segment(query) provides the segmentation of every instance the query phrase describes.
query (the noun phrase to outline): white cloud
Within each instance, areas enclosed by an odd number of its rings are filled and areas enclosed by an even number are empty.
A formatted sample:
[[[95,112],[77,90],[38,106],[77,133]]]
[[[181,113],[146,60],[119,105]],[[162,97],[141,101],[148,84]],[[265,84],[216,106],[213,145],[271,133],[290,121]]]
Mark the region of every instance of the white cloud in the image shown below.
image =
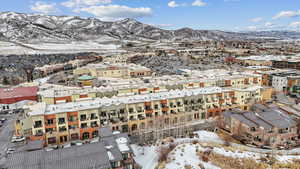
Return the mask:
[[[273,17],[273,19],[287,18],[292,17],[300,16],[300,10],[296,11],[282,11]]]
[[[168,6],[172,8],[178,7],[181,6],[174,1],[170,1],[168,4]]]
[[[258,27],[256,26],[250,26],[246,27],[246,30],[251,31],[257,31],[258,29]]]
[[[202,0],[195,0],[192,4],[193,6],[197,6],[201,7],[202,6],[206,6],[207,4]]]
[[[66,7],[71,8],[83,6],[90,6],[102,4],[108,4],[112,3],[112,0],[70,0],[63,2],[60,4]]]
[[[289,27],[294,28],[300,28],[300,22],[298,21],[294,22],[293,22],[289,24]]]
[[[260,22],[264,19],[260,17],[256,17],[258,18],[253,18],[249,21],[254,22]]]
[[[127,6],[113,5],[109,5],[105,6],[91,6],[78,9],[75,10],[78,12],[86,12],[94,15],[99,18],[103,20],[107,20],[111,21],[116,20],[127,18],[138,18],[142,17],[151,16],[152,14],[152,9],[147,7],[132,8]]]
[[[266,27],[271,27],[275,26],[275,24],[271,22],[267,22],[263,25]]]
[[[39,13],[48,14],[57,12],[59,10],[56,8],[56,4],[54,3],[48,3],[40,1],[38,1],[34,3],[35,4],[30,7],[32,11],[38,12]]]

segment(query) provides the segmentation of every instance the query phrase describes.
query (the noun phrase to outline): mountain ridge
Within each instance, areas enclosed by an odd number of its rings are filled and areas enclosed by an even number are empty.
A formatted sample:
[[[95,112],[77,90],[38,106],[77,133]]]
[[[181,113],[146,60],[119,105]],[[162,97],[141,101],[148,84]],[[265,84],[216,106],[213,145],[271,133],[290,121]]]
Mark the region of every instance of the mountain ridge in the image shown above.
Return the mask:
[[[269,32],[234,32],[215,30],[196,30],[189,28],[183,28],[175,30],[166,30],[147,24],[142,23],[134,19],[128,18],[118,21],[112,22],[102,21],[96,18],[88,17],[90,18],[84,18],[77,16],[70,16],[64,15],[60,16],[39,14],[30,14],[11,12],[0,12],[0,38],[9,40],[14,41],[29,43],[51,42],[56,43],[61,42],[84,41],[108,39],[119,40],[139,40],[143,39],[154,40],[158,40],[162,39],[167,40],[216,40],[220,41],[227,40],[243,40],[261,38],[288,39],[300,39],[300,32],[292,32],[290,34],[286,32],[279,33]]]

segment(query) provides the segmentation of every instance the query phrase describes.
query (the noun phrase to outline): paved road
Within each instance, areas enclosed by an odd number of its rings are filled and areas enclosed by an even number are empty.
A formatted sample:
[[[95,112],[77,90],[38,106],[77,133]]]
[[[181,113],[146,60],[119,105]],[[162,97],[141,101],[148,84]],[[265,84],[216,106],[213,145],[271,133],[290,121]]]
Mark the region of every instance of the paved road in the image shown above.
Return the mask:
[[[8,147],[9,147],[11,139],[12,134],[13,136],[14,128],[14,124],[16,117],[16,115],[12,115],[4,124],[3,127],[0,128],[0,166],[5,160],[5,152]]]

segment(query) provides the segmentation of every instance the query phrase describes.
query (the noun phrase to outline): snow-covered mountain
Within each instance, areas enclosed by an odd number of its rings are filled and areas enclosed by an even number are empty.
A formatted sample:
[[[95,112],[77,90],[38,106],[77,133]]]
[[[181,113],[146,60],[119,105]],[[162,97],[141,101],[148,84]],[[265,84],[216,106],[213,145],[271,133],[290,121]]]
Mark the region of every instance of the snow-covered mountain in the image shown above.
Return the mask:
[[[4,39],[14,41],[30,43],[43,42],[68,42],[73,41],[96,40],[107,38],[118,40],[129,40],[150,39],[154,40],[163,39],[185,39],[208,40],[232,40],[264,37],[283,38],[277,34],[271,33],[270,34],[266,33],[261,34],[253,33],[239,33],[219,31],[195,30],[189,28],[185,28],[177,30],[164,30],[150,25],[144,24],[133,19],[126,19],[114,22],[105,22],[95,18],[82,18],[75,16],[55,16],[36,14],[28,14],[9,12],[2,12],[0,15],[0,39]],[[300,33],[293,33],[300,37]]]

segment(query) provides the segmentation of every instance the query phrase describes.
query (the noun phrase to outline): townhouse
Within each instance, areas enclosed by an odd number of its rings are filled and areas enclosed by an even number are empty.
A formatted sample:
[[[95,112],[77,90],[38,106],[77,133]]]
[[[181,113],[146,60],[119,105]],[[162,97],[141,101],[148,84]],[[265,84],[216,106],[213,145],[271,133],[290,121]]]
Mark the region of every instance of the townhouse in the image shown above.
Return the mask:
[[[273,147],[286,146],[296,145],[299,143],[298,138],[298,125],[294,119],[286,113],[276,108],[270,108],[264,105],[260,104],[254,104],[251,111],[245,111],[238,109],[230,110],[223,113],[221,118],[220,127],[230,132],[230,133],[243,141],[260,146],[269,146]]]
[[[154,128],[160,126],[175,125],[179,123],[187,123],[200,120],[213,118],[220,115],[221,112],[233,108],[241,108],[247,110],[251,104],[264,100],[262,93],[265,89],[259,86],[253,86],[251,87],[242,89],[238,88],[231,88],[209,87],[178,90],[172,90],[164,92],[143,94],[143,95],[122,96],[109,98],[96,98],[77,102],[73,102],[49,105],[43,102],[24,107],[25,111],[24,117],[16,122],[16,133],[26,136],[31,140],[45,140],[46,144],[61,144],[78,139],[82,140],[86,140],[98,137],[99,133],[98,128],[108,126],[114,130],[131,133],[148,128]]]

